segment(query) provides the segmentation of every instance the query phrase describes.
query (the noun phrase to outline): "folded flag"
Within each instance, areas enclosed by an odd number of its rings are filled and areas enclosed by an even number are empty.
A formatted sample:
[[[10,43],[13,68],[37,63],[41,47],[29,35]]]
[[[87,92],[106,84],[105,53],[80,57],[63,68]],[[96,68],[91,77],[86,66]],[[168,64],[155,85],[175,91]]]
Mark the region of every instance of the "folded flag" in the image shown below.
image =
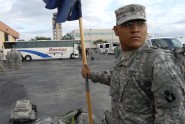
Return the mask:
[[[81,17],[82,17],[81,4],[81,0],[43,0],[46,4],[45,8],[49,9],[53,9],[57,8],[58,10],[56,18],[56,22],[58,23],[62,23],[66,21],[70,21],[77,20]]]

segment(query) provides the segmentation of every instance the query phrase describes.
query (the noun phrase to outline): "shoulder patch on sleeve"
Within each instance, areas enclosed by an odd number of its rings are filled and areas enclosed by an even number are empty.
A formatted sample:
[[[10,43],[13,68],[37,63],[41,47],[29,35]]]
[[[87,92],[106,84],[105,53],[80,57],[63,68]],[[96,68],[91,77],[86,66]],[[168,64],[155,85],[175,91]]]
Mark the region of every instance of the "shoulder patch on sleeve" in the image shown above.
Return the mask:
[[[171,103],[175,101],[177,99],[175,95],[172,90],[168,89],[167,89],[161,93],[163,97],[166,101],[166,102]]]
[[[165,86],[161,87],[158,91],[157,90],[155,94],[156,98],[156,106],[164,108],[170,108],[174,107],[178,105],[183,101],[183,97],[181,91],[178,89],[174,87],[176,86]]]

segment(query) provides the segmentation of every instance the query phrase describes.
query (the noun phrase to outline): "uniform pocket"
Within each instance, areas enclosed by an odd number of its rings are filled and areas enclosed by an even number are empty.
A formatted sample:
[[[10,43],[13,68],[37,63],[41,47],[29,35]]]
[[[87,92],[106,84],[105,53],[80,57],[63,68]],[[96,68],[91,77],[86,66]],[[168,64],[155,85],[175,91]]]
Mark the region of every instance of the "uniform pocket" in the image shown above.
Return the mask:
[[[114,101],[118,101],[119,98],[120,100],[122,93],[124,86],[123,88],[123,82],[124,84],[126,79],[125,77],[127,76],[123,73],[125,72],[121,72],[120,69],[121,68],[116,68],[114,72],[112,74],[110,86],[110,96],[112,96],[112,100]],[[124,82],[123,81],[124,79]]]
[[[118,98],[119,92],[118,93],[119,89],[120,83],[117,75],[116,77],[113,76],[112,80],[111,78],[110,89],[110,96],[111,96],[113,101],[117,101],[119,97]]]
[[[139,80],[138,77],[139,79],[139,74],[137,73],[132,74],[134,73],[132,73],[129,77],[129,79],[124,87],[122,94],[122,96],[120,100],[120,105],[121,109],[126,109],[130,111],[141,113],[148,113],[152,112],[150,110],[151,106],[150,105],[150,101],[143,90],[143,89],[140,88],[138,80]]]

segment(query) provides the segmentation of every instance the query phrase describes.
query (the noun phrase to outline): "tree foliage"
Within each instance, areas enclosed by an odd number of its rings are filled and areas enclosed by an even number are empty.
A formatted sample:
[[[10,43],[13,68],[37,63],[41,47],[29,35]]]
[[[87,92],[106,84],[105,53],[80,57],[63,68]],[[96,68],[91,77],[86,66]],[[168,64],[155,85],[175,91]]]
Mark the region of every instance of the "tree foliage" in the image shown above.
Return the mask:
[[[101,39],[94,41],[93,44],[97,44],[108,43],[107,41],[102,41],[104,40]]]
[[[16,41],[26,41],[23,39],[19,39]]]
[[[51,38],[45,37],[40,37],[36,36],[34,40],[51,40]]]
[[[74,36],[73,36],[69,33],[65,34],[67,35],[63,35],[65,36],[61,39],[64,40],[74,40],[75,39]]]

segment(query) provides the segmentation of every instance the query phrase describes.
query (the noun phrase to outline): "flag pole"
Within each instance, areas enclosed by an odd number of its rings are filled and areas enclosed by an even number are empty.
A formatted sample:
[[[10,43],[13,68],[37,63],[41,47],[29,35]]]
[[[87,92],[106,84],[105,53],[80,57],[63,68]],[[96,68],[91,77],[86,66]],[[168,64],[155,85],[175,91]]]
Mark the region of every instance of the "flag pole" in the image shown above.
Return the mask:
[[[82,16],[81,18],[80,16],[79,21],[80,34],[81,40],[82,54],[82,60],[84,65],[87,65],[86,53],[84,41],[84,34],[83,29]],[[88,78],[86,76],[85,80],[86,88],[86,97],[88,108],[88,112],[89,124],[93,124],[92,117],[92,110],[90,97],[89,86]]]

